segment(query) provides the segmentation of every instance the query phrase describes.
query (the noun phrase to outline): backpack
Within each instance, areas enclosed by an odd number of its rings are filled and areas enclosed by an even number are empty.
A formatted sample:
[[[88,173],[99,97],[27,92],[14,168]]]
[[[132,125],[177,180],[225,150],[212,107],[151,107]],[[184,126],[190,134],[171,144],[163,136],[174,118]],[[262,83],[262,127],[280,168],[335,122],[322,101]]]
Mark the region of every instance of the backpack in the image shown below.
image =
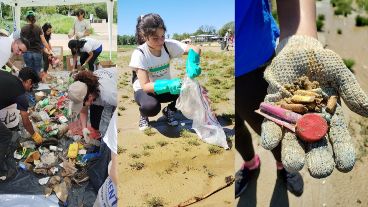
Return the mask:
[[[136,81],[137,77],[136,71],[133,70],[132,73],[132,84]],[[165,45],[163,45],[166,52],[169,56],[171,59],[171,56],[165,43],[163,44]],[[138,50],[143,54],[144,54],[143,50],[137,47],[136,49]]]

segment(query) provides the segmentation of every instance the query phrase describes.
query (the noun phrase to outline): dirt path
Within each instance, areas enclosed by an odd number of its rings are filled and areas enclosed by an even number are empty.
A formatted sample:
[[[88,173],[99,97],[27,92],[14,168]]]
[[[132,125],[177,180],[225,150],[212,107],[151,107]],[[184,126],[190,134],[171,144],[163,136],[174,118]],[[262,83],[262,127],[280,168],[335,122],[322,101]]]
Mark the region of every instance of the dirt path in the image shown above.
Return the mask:
[[[175,206],[193,197],[208,193],[216,189],[225,183],[225,177],[233,175],[234,169],[234,150],[230,150],[226,151],[217,147],[213,147],[199,140],[195,133],[186,130],[184,135],[180,133],[185,129],[190,129],[191,121],[186,119],[181,114],[177,113],[177,117],[181,123],[178,127],[169,127],[160,113],[155,117],[150,118],[152,128],[150,136],[138,130],[138,125],[139,117],[137,104],[133,102],[133,93],[130,78],[131,71],[127,66],[129,62],[132,50],[119,51],[119,63],[121,72],[121,76],[119,86],[119,114],[119,127],[120,132],[119,139],[120,152],[119,157],[119,174],[121,178],[118,186],[119,190],[120,206],[161,206],[159,204],[166,206]],[[231,186],[192,206],[233,206],[233,202],[234,188]],[[225,131],[230,137],[233,133],[233,124],[225,125]],[[222,112],[227,111],[223,108],[229,108],[231,104],[229,99],[229,103],[220,103],[226,106],[220,107]],[[172,71],[179,67],[183,61],[179,61],[176,63],[172,64]],[[231,110],[226,113],[234,113]],[[179,74],[183,71],[177,71]]]
[[[325,179],[315,179],[310,176],[306,168],[301,171],[304,181],[304,192],[302,196],[298,198],[287,192],[287,191],[279,181],[276,181],[276,170],[275,161],[271,153],[259,146],[259,136],[253,135],[255,150],[259,155],[261,159],[261,169],[257,180],[251,182],[248,189],[240,198],[236,200],[236,205],[240,207],[251,206],[330,206],[368,206],[368,180],[366,170],[368,166],[367,147],[367,135],[365,131],[368,127],[366,118],[359,117],[344,106],[347,124],[349,122],[349,130],[352,136],[356,149],[359,160],[352,171],[348,173],[342,173],[335,169],[331,176]],[[331,49],[339,54],[342,58],[351,58],[355,60],[356,64],[354,67],[355,74],[358,81],[366,93],[368,92],[368,61],[367,57],[368,51],[367,41],[368,33],[368,27],[358,28],[354,26],[354,22],[355,15],[350,15],[346,18],[334,16],[332,8],[327,0],[317,1],[317,14],[325,14],[325,21],[324,32],[319,34],[319,38],[323,43],[327,44],[327,48]],[[236,153],[235,157],[236,162],[235,167],[238,170],[242,162],[240,155]],[[342,35],[336,34],[339,27],[342,31]]]

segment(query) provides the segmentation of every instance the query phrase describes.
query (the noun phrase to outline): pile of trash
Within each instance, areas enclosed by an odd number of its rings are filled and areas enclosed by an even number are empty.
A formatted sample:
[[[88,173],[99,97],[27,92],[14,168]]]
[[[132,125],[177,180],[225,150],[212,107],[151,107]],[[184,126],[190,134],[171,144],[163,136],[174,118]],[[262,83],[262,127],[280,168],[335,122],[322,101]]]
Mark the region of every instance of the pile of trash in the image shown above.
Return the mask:
[[[321,113],[324,108],[328,113],[333,114],[337,104],[338,96],[328,96],[324,94],[317,81],[310,81],[308,77],[302,76],[295,81],[291,84],[285,84],[284,87],[286,90],[292,94],[292,96],[283,99],[275,104],[285,109],[290,110],[297,113],[303,114],[313,112]]]
[[[87,173],[87,162],[91,159],[99,156],[97,144],[99,145],[98,139],[100,134],[96,130],[95,135],[96,142],[86,143],[83,138],[79,120],[71,117],[70,108],[70,104],[67,95],[67,89],[73,79],[68,77],[49,78],[50,83],[40,85],[30,102],[31,106],[29,110],[30,118],[35,130],[42,136],[43,140],[37,142],[33,140],[28,132],[22,127],[20,121],[20,145],[14,152],[14,157],[17,161],[18,167],[22,170],[34,173],[38,179],[40,185],[44,186],[44,192],[47,197],[54,192],[61,202],[65,204],[68,197],[68,193],[74,184],[80,185],[89,179]]]

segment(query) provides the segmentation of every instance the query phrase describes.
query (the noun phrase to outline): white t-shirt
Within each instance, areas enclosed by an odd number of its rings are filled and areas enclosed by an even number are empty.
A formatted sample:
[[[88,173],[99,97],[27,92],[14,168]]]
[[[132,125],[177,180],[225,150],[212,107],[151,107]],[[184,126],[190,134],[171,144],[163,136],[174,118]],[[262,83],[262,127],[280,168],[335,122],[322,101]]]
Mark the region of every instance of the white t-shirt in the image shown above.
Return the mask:
[[[77,19],[76,18],[74,24],[74,28],[75,34],[77,39],[79,39],[85,36],[84,35],[84,34],[86,30],[90,30],[91,28],[90,22],[84,19],[81,21],[80,21]]]
[[[100,96],[93,103],[93,104],[103,106],[109,106],[107,105],[113,106],[117,106],[117,85],[118,75],[117,68],[101,68],[97,70],[96,69],[93,73],[100,79],[98,81],[100,85],[99,84]]]
[[[13,40],[13,38],[11,37],[5,37],[1,36],[0,39],[0,68],[4,66],[8,61],[10,58],[12,53],[11,52],[11,47]]]
[[[148,71],[149,78],[151,82],[153,82],[158,79],[171,79],[170,70],[170,61],[169,53],[171,58],[176,58],[182,56],[187,46],[186,44],[172,39],[165,40],[165,44],[169,52],[168,54],[165,50],[164,45],[161,49],[161,56],[159,57],[154,56],[150,51],[147,42],[137,47],[143,51],[143,53],[138,49],[134,50],[133,55],[132,53],[131,60],[129,66],[135,69],[142,69]],[[139,83],[138,78],[133,84],[134,92],[142,88]]]
[[[109,148],[113,153],[117,154],[117,124],[116,126],[117,118],[117,110],[115,110],[108,126],[108,128],[106,132],[104,138],[103,136],[103,140]]]
[[[82,52],[86,52],[88,53],[93,51],[99,48],[102,44],[103,43],[99,41],[91,38],[84,38],[80,40],[86,40],[86,42],[82,48],[80,48],[81,53]]]

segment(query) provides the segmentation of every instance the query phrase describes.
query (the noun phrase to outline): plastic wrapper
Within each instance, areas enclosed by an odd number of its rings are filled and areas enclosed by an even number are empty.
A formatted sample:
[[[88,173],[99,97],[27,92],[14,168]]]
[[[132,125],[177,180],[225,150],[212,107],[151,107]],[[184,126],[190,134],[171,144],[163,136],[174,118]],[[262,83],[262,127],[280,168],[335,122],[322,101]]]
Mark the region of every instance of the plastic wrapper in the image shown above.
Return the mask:
[[[201,87],[197,81],[186,77],[183,82],[180,95],[176,103],[176,108],[180,110],[183,114],[186,117],[193,120],[192,128],[195,130],[200,139],[207,143],[223,147],[223,148],[227,149],[229,148],[226,140],[226,136],[220,124],[214,114],[211,110],[208,99],[207,92]]]

